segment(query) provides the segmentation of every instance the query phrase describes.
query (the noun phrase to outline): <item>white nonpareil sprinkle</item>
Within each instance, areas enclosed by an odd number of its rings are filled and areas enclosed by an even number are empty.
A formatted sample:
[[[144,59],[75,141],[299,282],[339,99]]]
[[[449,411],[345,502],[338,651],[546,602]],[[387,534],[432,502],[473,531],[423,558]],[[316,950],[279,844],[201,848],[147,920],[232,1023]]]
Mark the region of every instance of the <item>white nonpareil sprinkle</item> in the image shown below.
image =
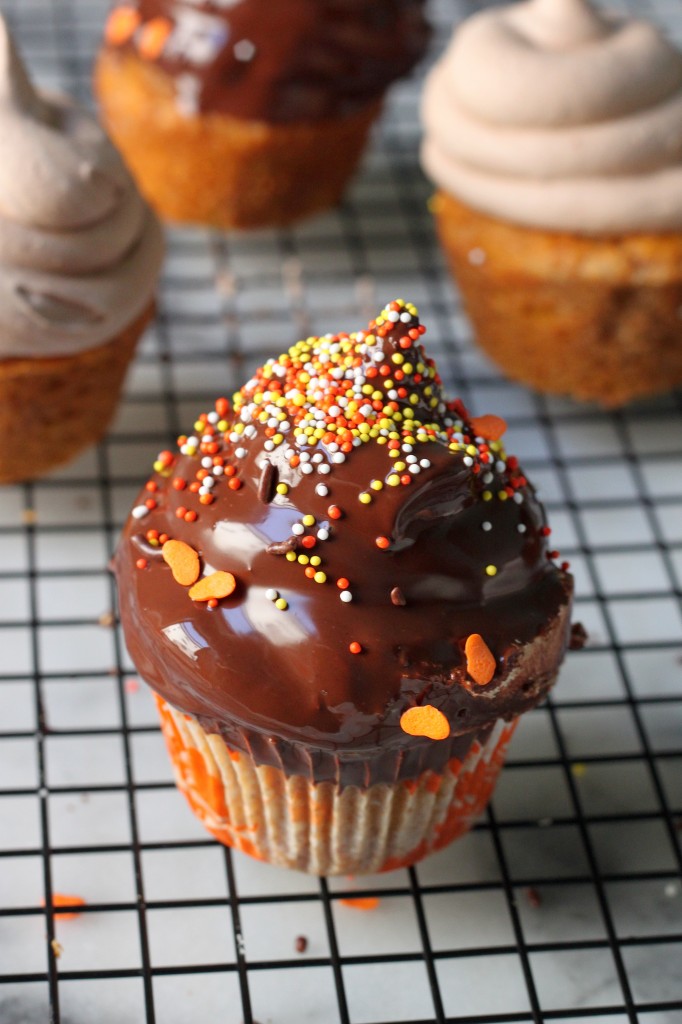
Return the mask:
[[[330,473],[331,469],[328,463],[322,463],[318,465],[317,471],[321,474],[325,475]]]
[[[300,523],[294,523],[291,529],[292,533],[296,536],[301,536],[305,531],[304,526]]]
[[[239,458],[243,458],[247,455],[247,451],[244,447],[240,447],[236,449],[235,450],[235,456]]]
[[[329,537],[330,534],[328,529],[323,527],[318,530],[317,534],[317,538],[322,541],[326,541]]]
[[[482,529],[486,532],[490,531],[492,528],[492,524],[488,521],[483,521],[481,525]]]
[[[315,491],[318,496],[324,497],[328,495],[329,491],[328,487],[324,484],[318,483],[315,488]]]
[[[272,601],[276,600],[279,596],[278,591],[272,588],[268,588],[265,595],[268,599]]]
[[[340,592],[340,600],[345,603],[348,603],[352,601],[352,593],[348,590],[344,590]]]
[[[132,508],[132,516],[136,519],[141,519],[148,515],[150,511],[145,505],[140,505]]]
[[[527,527],[523,524],[518,524],[517,529],[518,532],[522,534],[526,532]]]
[[[305,475],[308,475],[314,472],[314,468],[312,464],[308,463],[303,463],[300,467],[301,472]]]

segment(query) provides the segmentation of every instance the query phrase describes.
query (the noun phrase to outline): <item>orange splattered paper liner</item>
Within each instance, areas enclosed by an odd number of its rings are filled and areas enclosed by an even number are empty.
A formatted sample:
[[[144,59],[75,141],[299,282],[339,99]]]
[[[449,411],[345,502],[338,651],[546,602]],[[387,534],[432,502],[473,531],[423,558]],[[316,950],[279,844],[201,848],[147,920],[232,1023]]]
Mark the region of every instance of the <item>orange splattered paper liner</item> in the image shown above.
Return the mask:
[[[180,713],[156,694],[162,729],[174,768],[177,785],[204,826],[221,842],[266,862],[315,874],[362,874],[392,870],[411,865],[466,833],[488,805],[517,722],[498,722],[485,743],[474,743],[464,761],[451,760],[442,775],[427,771],[417,779],[389,785],[380,782],[366,789],[350,786],[340,790],[332,782],[314,783],[300,776],[286,776],[282,769],[256,764],[247,754],[230,750],[220,736],[206,733],[193,717]]]

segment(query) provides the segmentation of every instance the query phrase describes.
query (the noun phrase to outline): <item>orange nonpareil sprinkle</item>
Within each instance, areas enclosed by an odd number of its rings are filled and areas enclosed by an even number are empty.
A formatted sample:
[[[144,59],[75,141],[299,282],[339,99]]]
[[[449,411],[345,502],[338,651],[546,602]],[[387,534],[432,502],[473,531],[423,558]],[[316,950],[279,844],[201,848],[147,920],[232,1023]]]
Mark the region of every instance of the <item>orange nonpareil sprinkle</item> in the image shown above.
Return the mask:
[[[156,17],[147,22],[141,30],[138,45],[140,55],[147,60],[154,60],[159,57],[172,30],[172,24],[168,19],[161,17]]]
[[[235,577],[231,573],[223,571],[217,571],[203,578],[194,584],[189,591],[190,598],[195,601],[209,601],[213,599],[219,600],[232,594],[236,585]]]
[[[450,734],[450,725],[445,715],[438,709],[431,705],[425,705],[411,708],[403,713],[400,720],[400,726],[407,734],[415,736],[425,736],[431,739],[438,740],[446,739]]]
[[[495,441],[502,437],[507,429],[507,424],[504,419],[495,415],[485,415],[472,418],[470,422],[477,436],[483,437],[487,440]]]
[[[121,6],[112,10],[107,20],[105,30],[105,42],[111,46],[121,45],[130,39],[141,22],[141,14],[131,6]]]
[[[86,906],[86,901],[80,896],[57,893],[52,893],[52,905],[54,912],[54,918],[61,921],[72,920],[79,916],[79,911],[74,908]],[[70,908],[67,910],[56,912],[58,907]],[[41,900],[41,906],[46,907],[46,900]]]
[[[467,664],[467,673],[478,685],[485,685],[489,683],[495,674],[496,662],[492,653],[480,634],[471,634],[467,639],[465,645],[465,653]]]
[[[171,569],[175,581],[183,586],[191,586],[198,580],[200,572],[200,563],[198,553],[189,545],[182,541],[176,540],[167,540],[162,549],[162,557]]]

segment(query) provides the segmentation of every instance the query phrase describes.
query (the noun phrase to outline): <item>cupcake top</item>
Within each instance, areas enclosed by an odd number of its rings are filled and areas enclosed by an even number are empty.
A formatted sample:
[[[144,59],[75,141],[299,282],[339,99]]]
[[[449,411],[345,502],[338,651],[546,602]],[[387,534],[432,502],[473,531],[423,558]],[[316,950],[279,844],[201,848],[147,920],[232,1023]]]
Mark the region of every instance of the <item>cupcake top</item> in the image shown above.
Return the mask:
[[[173,77],[180,111],[188,115],[216,111],[242,118],[279,122],[320,119],[350,113],[381,96],[393,81],[410,70],[424,52],[428,34],[421,0],[289,0],[285,3],[268,0],[219,0],[192,4],[167,0],[139,0],[116,7],[108,19],[105,37],[106,45],[132,50],[144,60],[156,64]]]
[[[427,79],[423,100],[425,135],[422,154],[424,169],[440,188],[478,210],[524,226],[601,235],[633,231],[665,231],[682,229],[682,55],[652,24],[597,10],[585,0],[527,0],[509,6],[489,8],[465,21]]]
[[[178,451],[162,451],[125,527],[115,560],[126,643],[141,676],[174,706],[197,717],[206,730],[221,733],[231,747],[249,750],[257,760],[323,778],[365,781],[366,758],[382,749],[373,780],[417,774],[423,758],[434,769],[433,745],[438,742],[444,762],[501,717],[510,718],[539,701],[553,680],[566,641],[571,580],[554,562],[543,512],[516,459],[506,454],[501,439],[505,422],[495,416],[471,417],[460,401],[447,402],[435,367],[421,346],[423,329],[414,306],[399,300],[389,304],[365,331],[304,339],[259,369],[230,403],[222,398],[195,422],[192,434],[178,438]]]
[[[141,198],[123,162],[92,115],[66,99],[34,90],[10,37],[6,23],[0,15],[0,137],[3,143],[0,164],[0,358],[61,356],[76,353],[108,341],[137,316],[150,301],[162,259],[162,235],[157,221]]]

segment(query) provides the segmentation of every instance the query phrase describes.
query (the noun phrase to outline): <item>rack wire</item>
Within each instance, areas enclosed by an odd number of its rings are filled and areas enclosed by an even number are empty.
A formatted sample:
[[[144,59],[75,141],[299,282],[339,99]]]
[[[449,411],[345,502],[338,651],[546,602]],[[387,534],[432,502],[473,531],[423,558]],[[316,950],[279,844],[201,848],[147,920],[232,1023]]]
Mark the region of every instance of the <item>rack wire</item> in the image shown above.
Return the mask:
[[[419,74],[394,90],[362,170],[340,209],[292,230],[231,236],[190,229],[171,232],[156,324],[145,337],[114,427],[100,446],[45,480],[2,490],[0,501],[0,1018],[1,1024],[166,1024],[208,1019],[234,1024],[337,1024],[569,1022],[681,1024],[682,1011],[682,395],[674,395],[612,414],[532,394],[503,380],[475,349],[436,243],[426,205],[429,189],[417,166]],[[153,457],[221,391],[230,393],[261,360],[303,335],[357,327],[397,293],[417,303],[448,387],[477,412],[496,411],[509,420],[509,441],[543,494],[557,543],[578,579],[577,614],[591,636],[585,651],[569,655],[559,686],[547,704],[524,717],[490,809],[469,837],[411,869],[365,879],[316,879],[271,868],[224,848],[206,836],[174,788],[149,694],[137,681],[115,621],[115,594],[105,566],[134,495]],[[39,79],[88,100],[90,67],[107,6],[104,0],[2,0],[1,5]],[[435,52],[471,5],[435,0]],[[54,893],[78,894],[87,902],[75,919],[64,920],[52,909]],[[680,39],[682,14],[677,2],[646,6]],[[343,900],[379,898],[371,914]]]

